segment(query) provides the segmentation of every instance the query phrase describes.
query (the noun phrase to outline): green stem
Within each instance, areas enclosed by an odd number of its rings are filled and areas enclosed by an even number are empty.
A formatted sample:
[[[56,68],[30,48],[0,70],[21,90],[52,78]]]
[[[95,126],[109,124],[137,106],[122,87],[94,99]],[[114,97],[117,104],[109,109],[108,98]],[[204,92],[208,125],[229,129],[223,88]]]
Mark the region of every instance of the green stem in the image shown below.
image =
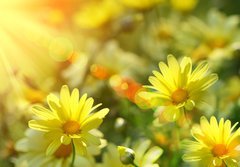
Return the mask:
[[[219,107],[220,96],[217,96],[216,98],[216,102],[215,115],[218,120],[219,117],[219,109],[220,105]],[[219,93],[218,92],[218,94],[219,94]]]
[[[139,167],[133,162],[132,165],[135,167]]]
[[[183,109],[184,116],[186,120],[188,128],[189,127],[190,129],[191,125],[191,122],[188,117],[185,109]]]
[[[76,154],[75,151],[75,147],[73,141],[71,142],[72,144],[72,150],[73,154],[72,155],[72,159],[70,167],[74,167],[75,155]]]

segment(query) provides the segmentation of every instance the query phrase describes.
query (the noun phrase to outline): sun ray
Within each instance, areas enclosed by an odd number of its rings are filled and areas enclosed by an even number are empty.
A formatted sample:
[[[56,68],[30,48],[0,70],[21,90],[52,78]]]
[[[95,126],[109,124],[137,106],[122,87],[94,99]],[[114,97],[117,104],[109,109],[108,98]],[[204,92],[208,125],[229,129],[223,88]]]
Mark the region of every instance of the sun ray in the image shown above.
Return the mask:
[[[56,62],[49,55],[49,46],[52,41],[60,34],[58,29],[47,24],[41,16],[40,16],[38,11],[42,12],[45,10],[47,1],[42,1],[38,0],[34,1],[28,0],[10,0],[12,1],[1,0],[0,3],[0,49],[1,51],[0,60],[3,65],[0,68],[0,78],[6,82],[0,86],[0,92],[6,88],[11,84],[16,84],[17,80],[14,75],[13,76],[14,71],[20,71],[23,75],[29,76],[35,80],[40,80],[46,78],[46,76],[50,77],[54,75],[56,71]],[[41,67],[44,63],[44,68]]]

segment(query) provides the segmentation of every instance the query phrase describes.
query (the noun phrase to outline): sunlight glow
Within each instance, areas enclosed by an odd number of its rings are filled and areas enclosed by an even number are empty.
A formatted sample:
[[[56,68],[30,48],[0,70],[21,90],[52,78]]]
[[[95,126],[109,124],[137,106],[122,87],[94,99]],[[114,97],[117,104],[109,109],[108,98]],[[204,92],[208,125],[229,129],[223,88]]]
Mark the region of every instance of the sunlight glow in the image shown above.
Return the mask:
[[[43,12],[46,7],[44,1],[38,0],[33,1],[31,0],[1,0],[0,3],[0,49],[1,53],[0,58],[0,79],[6,81],[0,87],[0,92],[7,86],[16,84],[9,84],[9,82],[17,82],[12,78],[15,77],[13,72],[17,71],[22,73],[27,76],[40,78],[46,76],[47,74],[51,75],[54,71],[54,65],[55,63],[53,59],[49,58],[48,51],[49,53],[49,46],[52,41],[54,41],[57,35],[57,30],[52,27],[45,22],[43,18],[41,18],[38,11]],[[55,52],[59,53],[57,49],[56,47]],[[43,52],[39,52],[40,49]],[[44,65],[44,68],[41,66]]]

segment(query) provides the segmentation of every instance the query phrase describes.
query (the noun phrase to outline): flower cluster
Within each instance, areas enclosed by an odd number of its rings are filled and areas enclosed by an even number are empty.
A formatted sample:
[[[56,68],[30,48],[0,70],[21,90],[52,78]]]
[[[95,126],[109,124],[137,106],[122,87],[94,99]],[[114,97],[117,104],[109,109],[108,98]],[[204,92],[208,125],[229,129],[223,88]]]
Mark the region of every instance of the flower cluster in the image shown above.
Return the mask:
[[[200,120],[200,125],[193,127],[191,132],[196,141],[191,141],[187,140],[183,142],[183,146],[184,146],[187,152],[182,158],[186,161],[200,161],[200,165],[205,166],[224,166],[235,167],[239,166],[240,148],[240,127],[233,133],[234,128],[236,127],[238,123],[235,123],[231,128],[231,122],[228,120],[224,121],[223,117],[218,123],[215,117],[211,117],[209,123],[203,115]]]
[[[14,0],[4,1],[0,0],[0,77],[1,81],[0,90],[0,167],[160,167],[240,167],[240,113],[240,29],[239,25],[240,17],[239,7],[240,1],[215,0],[214,2],[207,0],[37,0]]]
[[[204,62],[200,63],[195,69],[192,69],[192,63],[190,58],[186,57],[183,58],[180,64],[177,62],[176,58],[171,55],[167,56],[168,65],[162,62],[159,63],[159,68],[161,72],[160,74],[158,71],[153,71],[154,76],[150,76],[149,80],[152,86],[144,86],[148,88],[155,90],[154,92],[141,92],[141,96],[149,100],[155,99],[155,105],[160,106],[167,106],[161,114],[165,119],[173,121],[178,119],[183,112],[187,110],[192,110],[203,98],[206,89],[210,86],[217,81],[217,74],[208,74],[208,63]]]

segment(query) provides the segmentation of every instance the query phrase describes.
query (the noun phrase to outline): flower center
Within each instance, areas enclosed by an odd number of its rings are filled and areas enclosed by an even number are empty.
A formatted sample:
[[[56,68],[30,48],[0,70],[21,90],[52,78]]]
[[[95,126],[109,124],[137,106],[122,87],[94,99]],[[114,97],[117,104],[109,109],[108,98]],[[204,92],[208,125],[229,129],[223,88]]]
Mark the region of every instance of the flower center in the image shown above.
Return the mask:
[[[61,146],[57,149],[55,153],[54,152],[55,157],[60,158],[65,158],[69,156],[71,154],[72,150],[71,144],[67,145],[61,144]]]
[[[212,150],[212,154],[217,157],[221,156],[227,153],[227,150],[224,144],[218,144],[214,146]]]
[[[78,122],[74,121],[68,121],[62,126],[64,127],[62,127],[64,132],[67,134],[75,134],[79,132],[80,128],[80,126]]]
[[[176,90],[172,93],[171,99],[172,98],[173,103],[178,104],[183,102],[187,100],[188,96],[188,92],[185,90],[181,88],[180,88]]]

